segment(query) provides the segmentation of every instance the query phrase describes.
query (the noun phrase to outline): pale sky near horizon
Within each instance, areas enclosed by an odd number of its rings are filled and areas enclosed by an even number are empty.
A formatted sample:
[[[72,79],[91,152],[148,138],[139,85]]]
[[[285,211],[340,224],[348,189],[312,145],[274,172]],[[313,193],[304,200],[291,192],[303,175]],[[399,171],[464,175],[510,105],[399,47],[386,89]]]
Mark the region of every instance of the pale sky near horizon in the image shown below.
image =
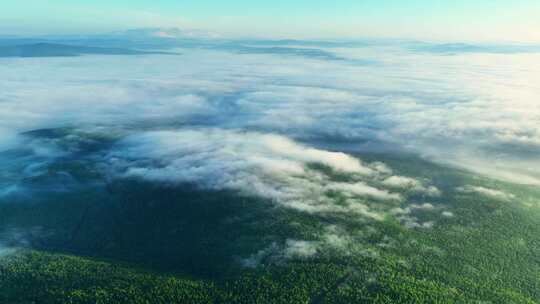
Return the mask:
[[[170,0],[91,0],[70,1],[66,0],[28,0],[24,1],[12,1],[3,5],[0,11],[0,35],[30,35],[92,33],[107,32],[140,27],[173,27],[202,29],[237,37],[255,36],[260,37],[321,38],[387,37],[444,40],[505,41],[540,42],[540,1],[536,0],[338,0],[331,1],[315,0],[284,0],[262,1],[232,0],[225,1],[209,0],[174,1]]]

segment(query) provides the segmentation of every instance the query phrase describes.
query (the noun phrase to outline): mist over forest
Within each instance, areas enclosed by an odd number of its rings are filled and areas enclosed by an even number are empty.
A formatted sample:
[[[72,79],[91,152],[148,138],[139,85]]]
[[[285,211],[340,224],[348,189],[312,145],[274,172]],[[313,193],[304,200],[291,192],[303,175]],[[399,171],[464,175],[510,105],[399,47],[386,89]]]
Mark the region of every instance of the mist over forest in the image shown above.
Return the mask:
[[[538,303],[540,299],[540,102],[540,46],[532,44],[443,43],[401,39],[280,40],[223,38],[210,33],[151,28],[95,35],[0,38],[0,303],[473,303]]]

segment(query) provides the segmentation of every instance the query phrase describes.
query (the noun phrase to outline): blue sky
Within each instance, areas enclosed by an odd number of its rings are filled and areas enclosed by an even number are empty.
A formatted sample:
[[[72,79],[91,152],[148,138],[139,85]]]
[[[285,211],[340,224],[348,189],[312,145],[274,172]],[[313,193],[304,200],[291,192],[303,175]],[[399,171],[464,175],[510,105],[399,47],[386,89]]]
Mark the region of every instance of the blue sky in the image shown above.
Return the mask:
[[[96,0],[69,1],[65,0],[28,0],[24,1],[11,1],[3,6],[0,12],[0,34],[57,34],[111,31],[137,27],[181,27],[205,29],[235,36],[312,37],[371,37],[375,36],[451,40],[493,40],[540,41],[540,35],[536,29],[540,28],[540,1],[536,0],[380,0],[336,0],[332,1],[312,0],[284,0],[262,1],[232,0],[225,1],[209,0],[185,1],[161,0],[118,0],[114,1]]]

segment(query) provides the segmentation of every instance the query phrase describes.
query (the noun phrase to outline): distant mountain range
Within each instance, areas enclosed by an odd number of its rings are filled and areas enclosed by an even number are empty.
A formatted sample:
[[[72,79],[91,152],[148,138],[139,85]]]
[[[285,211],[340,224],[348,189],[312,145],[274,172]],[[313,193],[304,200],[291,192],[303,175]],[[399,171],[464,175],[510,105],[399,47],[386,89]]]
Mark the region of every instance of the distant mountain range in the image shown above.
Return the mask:
[[[176,54],[172,50],[180,48],[185,49],[198,49],[217,50],[243,54],[267,54],[283,56],[294,56],[320,60],[345,60],[343,56],[338,55],[334,50],[342,48],[393,47],[420,53],[430,53],[438,55],[452,55],[474,53],[512,54],[517,53],[535,53],[540,52],[540,45],[530,44],[490,44],[468,43],[439,43],[397,39],[362,39],[338,41],[334,40],[256,39],[235,39],[222,37],[218,34],[202,30],[170,28],[140,28],[109,33],[88,35],[72,35],[29,37],[0,37],[0,57],[63,57],[95,54],[110,55],[169,54]],[[374,62],[363,60],[347,60],[352,63],[359,64],[370,64]]]
[[[180,39],[184,38],[209,39],[214,39],[223,38],[219,34],[203,30],[193,29],[165,28],[140,28],[136,29],[131,29],[110,34],[109,36],[120,36],[132,38],[159,38]]]
[[[21,44],[15,45],[8,45],[0,46],[0,57],[65,57],[87,55],[129,55],[152,54],[172,54],[174,53],[160,52],[142,51],[130,49],[120,48],[96,47],[82,46],[62,44],[38,42],[40,43]]]
[[[535,53],[540,52],[540,45],[522,44],[481,44],[459,43],[445,43],[435,44],[421,43],[411,48],[414,51],[431,53],[445,55],[452,55],[466,53],[481,53],[504,54],[527,53]]]

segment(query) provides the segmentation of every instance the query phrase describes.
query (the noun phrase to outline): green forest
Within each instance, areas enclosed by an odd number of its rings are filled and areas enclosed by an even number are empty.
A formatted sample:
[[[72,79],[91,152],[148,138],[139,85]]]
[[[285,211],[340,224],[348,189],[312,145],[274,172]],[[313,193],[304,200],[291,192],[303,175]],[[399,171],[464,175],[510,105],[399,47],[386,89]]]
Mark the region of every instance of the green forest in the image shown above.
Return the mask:
[[[534,187],[516,185],[493,180],[460,170],[441,166],[410,156],[397,157],[383,154],[363,154],[363,160],[382,160],[400,174],[431,181],[445,194],[433,197],[406,191],[407,201],[379,202],[366,199],[364,203],[384,214],[384,218],[377,219],[339,212],[307,213],[277,205],[271,201],[232,191],[210,191],[189,184],[177,185],[158,184],[137,179],[107,179],[94,164],[81,156],[59,159],[46,167],[47,173],[25,181],[31,188],[48,187],[64,172],[70,172],[73,191],[59,191],[33,199],[21,197],[10,200],[3,198],[0,204],[0,228],[4,249],[0,251],[0,303],[307,303],[540,303],[540,190]],[[507,192],[507,197],[490,196],[463,190],[466,184]],[[323,171],[334,180],[346,180],[352,177],[319,164],[311,164],[313,170]],[[85,153],[93,153],[109,143],[103,140],[97,145],[85,146]],[[404,222],[413,220],[432,225],[408,227]],[[339,205],[343,199],[340,193],[329,193]],[[20,158],[24,153],[11,151],[5,157]],[[35,136],[58,136],[54,132]]]

